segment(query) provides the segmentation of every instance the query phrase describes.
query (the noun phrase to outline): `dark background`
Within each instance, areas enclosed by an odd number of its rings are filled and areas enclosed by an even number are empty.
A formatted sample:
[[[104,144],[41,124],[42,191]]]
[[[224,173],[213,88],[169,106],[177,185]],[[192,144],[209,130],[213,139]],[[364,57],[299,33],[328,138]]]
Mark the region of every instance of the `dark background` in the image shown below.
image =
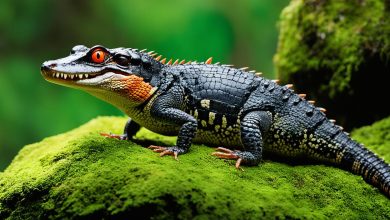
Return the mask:
[[[281,10],[290,2],[286,0],[232,0],[156,1],[131,1],[119,0],[81,1],[77,0],[63,1],[35,0],[1,0],[0,6],[0,171],[6,167],[22,146],[76,127],[99,115],[123,115],[119,110],[83,92],[48,83],[41,77],[39,69],[43,61],[67,56],[74,45],[83,44],[89,47],[98,44],[108,47],[128,47],[153,50],[167,57],[203,61],[212,56],[215,62],[233,64],[239,67],[247,66],[264,73],[267,78],[274,78],[274,70],[272,60],[277,44],[277,23]]]

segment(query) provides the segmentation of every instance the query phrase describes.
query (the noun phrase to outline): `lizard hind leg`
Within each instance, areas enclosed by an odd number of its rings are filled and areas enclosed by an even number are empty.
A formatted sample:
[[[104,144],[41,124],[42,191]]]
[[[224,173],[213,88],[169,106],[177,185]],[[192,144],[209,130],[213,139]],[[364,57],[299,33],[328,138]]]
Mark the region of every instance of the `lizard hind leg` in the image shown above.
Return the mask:
[[[262,158],[262,148],[263,146],[262,133],[266,132],[269,128],[271,123],[271,115],[266,112],[262,111],[253,111],[246,114],[242,120],[241,125],[241,140],[244,150],[242,151],[234,150],[234,151],[224,148],[217,148],[218,152],[214,152],[213,155],[223,159],[236,159],[236,168],[240,168],[241,163],[246,165],[253,166],[258,165]]]

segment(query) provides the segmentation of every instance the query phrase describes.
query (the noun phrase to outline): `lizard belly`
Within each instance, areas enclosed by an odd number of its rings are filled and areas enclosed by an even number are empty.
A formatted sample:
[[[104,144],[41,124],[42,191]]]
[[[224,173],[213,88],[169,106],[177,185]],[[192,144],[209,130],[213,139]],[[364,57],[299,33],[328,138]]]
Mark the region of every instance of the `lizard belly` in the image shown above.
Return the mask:
[[[227,112],[231,114],[227,114],[217,113],[219,109],[205,108],[202,106],[198,106],[198,108],[192,109],[187,109],[187,113],[193,116],[197,119],[198,125],[197,131],[192,143],[206,144],[212,146],[229,147],[235,149],[240,149],[242,148],[240,128],[240,124],[239,115],[234,112]],[[203,100],[203,102],[208,102],[211,106],[215,102],[212,100]],[[202,100],[199,104],[202,105]]]
[[[236,149],[241,149],[242,147],[241,141],[240,134],[239,130],[229,129],[230,130],[218,128],[220,129],[209,130],[199,129],[198,129],[195,137],[193,140],[194,143],[204,144],[212,146],[229,147]]]

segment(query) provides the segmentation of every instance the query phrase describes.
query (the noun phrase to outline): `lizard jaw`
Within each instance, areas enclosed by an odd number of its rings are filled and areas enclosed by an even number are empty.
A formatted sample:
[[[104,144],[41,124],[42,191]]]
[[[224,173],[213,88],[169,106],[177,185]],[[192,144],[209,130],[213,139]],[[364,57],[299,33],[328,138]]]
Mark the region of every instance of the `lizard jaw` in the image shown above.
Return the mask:
[[[48,81],[53,83],[70,87],[87,87],[96,86],[105,82],[109,79],[121,79],[125,77],[124,75],[113,72],[79,73],[69,73],[58,71],[48,68],[42,67],[41,72],[42,76]]]

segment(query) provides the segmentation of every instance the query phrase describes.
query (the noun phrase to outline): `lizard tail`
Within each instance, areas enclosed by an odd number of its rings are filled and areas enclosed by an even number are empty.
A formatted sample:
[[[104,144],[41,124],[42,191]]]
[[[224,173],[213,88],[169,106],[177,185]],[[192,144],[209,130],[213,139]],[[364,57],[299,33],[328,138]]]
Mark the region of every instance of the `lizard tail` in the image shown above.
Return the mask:
[[[344,149],[337,156],[342,159],[340,162],[342,167],[353,172],[355,174],[362,176],[365,181],[381,190],[386,196],[390,198],[390,166],[382,159],[366,148],[362,145],[352,140],[348,136]]]

